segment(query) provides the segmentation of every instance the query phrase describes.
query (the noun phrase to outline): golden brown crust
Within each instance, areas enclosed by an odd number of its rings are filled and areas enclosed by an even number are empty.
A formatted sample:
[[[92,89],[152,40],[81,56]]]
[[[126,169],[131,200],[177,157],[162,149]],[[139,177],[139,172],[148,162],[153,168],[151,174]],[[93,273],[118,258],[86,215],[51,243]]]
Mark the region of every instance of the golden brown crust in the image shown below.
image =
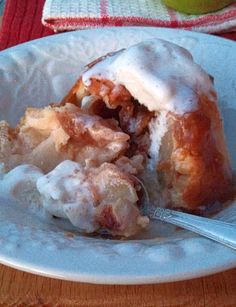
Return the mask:
[[[196,112],[185,116],[179,123],[182,127],[181,131],[175,126],[174,134],[180,147],[188,151],[187,156],[192,158],[194,162],[190,174],[189,183],[187,187],[183,192],[183,200],[192,206],[190,208],[213,203],[217,201],[223,202],[232,198],[235,191],[234,187],[233,176],[224,138],[222,122],[220,116],[217,106],[205,97],[201,97],[200,109]]]
[[[191,211],[204,206],[217,202],[224,202],[232,198],[235,192],[232,172],[224,140],[222,124],[217,107],[205,97],[203,97],[198,111],[186,114],[182,116],[172,116],[171,122],[170,126],[172,130],[172,139],[173,147],[171,153],[162,158],[158,165],[158,169],[162,178],[162,185],[165,189],[165,197],[170,206],[175,207],[185,208]]]

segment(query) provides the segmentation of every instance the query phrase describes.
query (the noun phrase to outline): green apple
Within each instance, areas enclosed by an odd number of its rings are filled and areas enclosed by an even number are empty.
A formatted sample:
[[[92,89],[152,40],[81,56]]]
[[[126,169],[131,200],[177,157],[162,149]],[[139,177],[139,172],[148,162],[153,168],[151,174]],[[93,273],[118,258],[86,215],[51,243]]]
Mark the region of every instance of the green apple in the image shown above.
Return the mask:
[[[164,3],[168,6],[182,12],[190,14],[199,14],[206,13],[218,10],[228,5],[233,2],[235,1],[231,0],[163,0]]]

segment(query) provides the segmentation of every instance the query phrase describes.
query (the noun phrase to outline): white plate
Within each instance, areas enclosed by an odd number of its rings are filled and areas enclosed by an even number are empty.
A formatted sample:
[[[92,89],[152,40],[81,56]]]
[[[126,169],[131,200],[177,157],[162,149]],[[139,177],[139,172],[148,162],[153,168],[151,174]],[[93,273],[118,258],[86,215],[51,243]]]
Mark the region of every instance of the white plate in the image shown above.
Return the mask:
[[[97,283],[116,284],[136,284],[182,280],[205,275],[231,268],[236,265],[236,252],[204,238],[196,236],[186,231],[175,231],[170,227],[160,224],[149,233],[141,239],[125,241],[106,240],[99,238],[90,238],[77,235],[72,238],[66,237],[63,227],[68,226],[52,221],[44,221],[34,214],[16,204],[10,202],[2,193],[0,200],[0,262],[7,265],[38,274],[69,280]],[[133,44],[146,39],[157,37],[171,41],[183,46],[191,51],[196,61],[202,65],[215,79],[215,83],[219,96],[220,107],[225,120],[225,129],[230,153],[236,155],[236,46],[235,42],[207,35],[169,29],[147,28],[108,28],[106,29],[77,31],[45,38],[27,43],[4,51],[0,53],[0,119],[5,118],[15,125],[27,105],[39,106],[60,100],[79,75],[82,67],[87,63],[101,55]],[[221,212],[221,218],[228,221],[236,222],[236,205]],[[233,164],[235,169],[236,163],[235,158]]]

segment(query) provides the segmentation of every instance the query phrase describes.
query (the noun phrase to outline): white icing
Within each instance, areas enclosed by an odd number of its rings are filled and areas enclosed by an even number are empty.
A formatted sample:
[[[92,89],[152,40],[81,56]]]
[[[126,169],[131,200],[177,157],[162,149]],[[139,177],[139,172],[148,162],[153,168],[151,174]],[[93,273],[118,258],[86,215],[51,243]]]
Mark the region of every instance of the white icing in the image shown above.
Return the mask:
[[[21,165],[16,167],[7,173],[6,174],[2,174],[2,178],[0,178],[0,195],[6,195],[22,204],[23,206],[32,209],[36,212],[38,208],[41,207],[41,198],[36,188],[36,183],[39,178],[43,176],[43,172],[37,167],[32,165],[24,164],[26,165]]]
[[[53,215],[60,217],[68,218],[74,226],[78,227],[82,230],[89,232],[95,231],[98,227],[94,220],[96,208],[93,206],[94,202],[92,198],[92,194],[87,183],[85,174],[78,163],[67,160],[58,165],[56,168],[46,175],[40,178],[37,182],[37,189],[42,196],[44,208]]]
[[[149,150],[149,154],[151,157],[148,167],[151,170],[156,170],[156,166],[159,161],[159,153],[161,145],[162,139],[167,131],[167,112],[165,111],[161,111],[160,114],[159,114],[150,121],[149,126],[151,144]]]
[[[91,78],[102,79],[107,79],[113,82],[116,86],[119,84],[125,86],[132,96],[151,111],[164,110],[173,112],[179,114],[195,111],[198,107],[198,100],[199,94],[205,94],[209,96],[210,92],[214,91],[212,83],[207,73],[198,65],[194,62],[190,53],[185,49],[172,43],[159,39],[155,39],[138,44],[107,57],[83,73],[82,78],[85,85],[89,86]]]
[[[43,172],[37,167],[32,165],[23,164],[23,165],[18,166],[13,169],[7,173],[6,174],[2,174],[2,178],[0,181],[1,189],[2,189],[7,193],[11,194],[12,195],[18,191],[23,193],[24,191],[24,186],[25,188],[29,184],[33,186],[36,182],[39,177],[43,176]],[[21,192],[20,189],[21,189],[23,190]]]

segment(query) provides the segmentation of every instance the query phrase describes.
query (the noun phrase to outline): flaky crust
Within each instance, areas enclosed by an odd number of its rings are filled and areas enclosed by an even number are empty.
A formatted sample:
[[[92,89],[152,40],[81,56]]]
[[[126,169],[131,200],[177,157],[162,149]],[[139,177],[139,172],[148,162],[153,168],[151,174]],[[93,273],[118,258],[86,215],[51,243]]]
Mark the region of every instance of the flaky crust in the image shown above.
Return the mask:
[[[20,164],[29,163],[40,167],[43,171],[47,172],[51,170],[62,161],[69,159],[80,163],[83,165],[99,165],[105,162],[110,162],[120,156],[128,147],[129,136],[121,131],[114,119],[103,119],[98,116],[92,116],[74,105],[70,104],[63,106],[50,106],[42,109],[30,108],[27,109],[25,115],[16,129],[11,129],[6,122],[2,122],[0,126],[1,143],[0,162],[4,162],[6,170],[9,170]]]

